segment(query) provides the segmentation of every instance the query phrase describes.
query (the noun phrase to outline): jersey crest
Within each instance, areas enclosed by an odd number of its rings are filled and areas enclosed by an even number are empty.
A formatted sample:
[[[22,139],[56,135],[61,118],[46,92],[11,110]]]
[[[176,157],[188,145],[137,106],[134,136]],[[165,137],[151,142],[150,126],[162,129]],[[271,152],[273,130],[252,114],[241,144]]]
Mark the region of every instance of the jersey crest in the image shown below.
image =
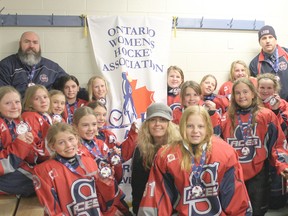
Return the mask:
[[[97,216],[101,215],[100,212],[99,204],[96,192],[95,186],[95,182],[94,178],[90,178],[92,179],[79,179],[77,180],[72,184],[70,192],[71,192],[71,196],[73,200],[73,202],[67,205],[67,208],[70,214],[70,215],[74,215]]]
[[[191,185],[188,187],[184,187],[184,193],[183,204],[189,205],[189,215],[193,215],[197,216],[204,215],[220,215],[221,211],[222,211],[218,195],[219,182],[218,184],[217,179],[217,172],[219,165],[218,161],[212,164],[204,165],[203,170],[200,176],[200,182],[202,186],[203,191],[201,195],[196,197],[193,192],[195,185],[195,177],[194,179],[192,171],[189,178]]]
[[[253,128],[251,128],[251,133],[245,131],[248,129],[247,123],[244,123],[243,126],[244,133],[249,134],[248,135],[246,141],[244,141],[244,140],[241,129],[239,125],[235,128],[234,133],[234,137],[232,138],[227,138],[227,142],[237,151],[239,158],[240,163],[247,163],[251,162],[256,155],[256,152],[257,148],[261,148],[261,141],[257,135],[256,134],[257,123],[256,122]]]

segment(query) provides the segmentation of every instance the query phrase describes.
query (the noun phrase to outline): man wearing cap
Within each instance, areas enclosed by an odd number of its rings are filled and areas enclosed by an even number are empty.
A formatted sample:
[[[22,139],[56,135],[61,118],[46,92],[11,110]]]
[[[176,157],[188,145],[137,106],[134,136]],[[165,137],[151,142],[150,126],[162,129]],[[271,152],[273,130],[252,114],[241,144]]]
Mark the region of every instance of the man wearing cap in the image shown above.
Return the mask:
[[[249,68],[252,76],[256,77],[258,74],[267,73],[271,73],[278,77],[282,87],[280,93],[280,97],[288,101],[288,84],[287,86],[288,78],[288,69],[287,65],[288,59],[288,48],[280,47],[277,43],[277,39],[274,28],[268,25],[264,25],[258,32],[258,37],[259,43],[262,48],[261,52],[255,57],[253,59],[250,63]]]

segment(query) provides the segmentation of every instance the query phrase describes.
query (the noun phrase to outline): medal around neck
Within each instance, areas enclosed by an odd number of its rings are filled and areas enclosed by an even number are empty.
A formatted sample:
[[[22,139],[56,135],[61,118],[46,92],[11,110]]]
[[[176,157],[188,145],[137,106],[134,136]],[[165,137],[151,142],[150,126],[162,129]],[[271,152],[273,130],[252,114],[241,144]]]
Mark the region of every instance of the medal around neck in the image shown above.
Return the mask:
[[[29,131],[29,125],[26,123],[22,121],[17,125],[16,126],[16,133],[19,135],[24,134]]]
[[[199,185],[195,185],[192,189],[192,195],[197,198],[201,196],[203,194],[203,190],[201,186]]]
[[[28,82],[28,87],[30,87],[35,85],[35,83],[31,82],[29,84]]]
[[[121,160],[120,156],[116,154],[114,154],[111,158],[111,163],[112,165],[116,165],[120,164]]]
[[[271,106],[273,106],[277,103],[277,99],[274,97],[272,97],[269,102]]]
[[[52,117],[53,121],[57,122],[59,122],[57,123],[62,122],[62,116],[58,114],[54,114]]]
[[[105,98],[101,98],[97,100],[104,105],[106,105],[106,99]]]
[[[101,177],[106,178],[110,177],[112,175],[112,171],[111,168],[106,166],[106,167],[101,168],[100,173]]]

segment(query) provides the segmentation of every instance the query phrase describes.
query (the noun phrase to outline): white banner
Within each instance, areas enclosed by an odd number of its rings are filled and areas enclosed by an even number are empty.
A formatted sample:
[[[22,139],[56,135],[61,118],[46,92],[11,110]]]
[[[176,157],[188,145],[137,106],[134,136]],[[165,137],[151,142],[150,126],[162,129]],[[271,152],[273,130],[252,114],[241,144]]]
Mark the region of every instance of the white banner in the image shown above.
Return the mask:
[[[172,22],[171,18],[141,17],[130,17],[114,16],[104,17],[88,16],[88,25],[97,67],[103,77],[105,77],[109,84],[108,111],[108,123],[114,128],[113,132],[115,132],[119,141],[123,140],[129,129],[124,125],[129,125],[136,120],[140,124],[145,118],[145,113],[148,106],[155,101],[167,103],[167,71],[170,48],[170,43]],[[125,176],[125,183],[129,183],[129,177]],[[114,130],[124,128],[119,135],[119,131]],[[131,173],[125,170],[124,174]]]

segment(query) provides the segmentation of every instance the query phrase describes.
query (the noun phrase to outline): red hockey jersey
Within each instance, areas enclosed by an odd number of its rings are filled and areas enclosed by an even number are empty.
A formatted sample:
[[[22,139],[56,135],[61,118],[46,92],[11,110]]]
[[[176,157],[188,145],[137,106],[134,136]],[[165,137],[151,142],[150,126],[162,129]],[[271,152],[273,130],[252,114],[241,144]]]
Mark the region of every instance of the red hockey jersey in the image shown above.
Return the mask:
[[[238,161],[237,155],[233,148],[221,139],[213,135],[212,140],[212,146],[211,151],[207,152],[206,159],[199,177],[203,191],[199,196],[194,194],[195,183],[193,183],[192,167],[190,172],[181,170],[182,152],[181,147],[182,143],[178,144],[175,148],[169,146],[166,150],[164,146],[159,150],[155,158],[154,163],[151,168],[149,177],[139,210],[138,215],[142,216],[147,215],[172,215],[176,210],[178,216],[197,215],[197,216],[204,215],[222,216],[227,215],[243,216],[252,215],[250,204],[248,196],[243,179],[242,169]]]
[[[60,162],[54,159],[51,159],[40,164],[35,167],[35,175],[33,178],[36,193],[40,202],[44,207],[46,214],[58,216],[69,215],[91,215],[95,216],[104,215],[101,213],[107,211],[113,201],[115,194],[114,180],[110,180],[104,183],[98,176],[97,173],[98,169],[97,165],[93,159],[84,155],[78,158],[80,158],[82,165],[78,165],[74,172]]]
[[[48,130],[50,126],[50,123],[45,119],[43,115],[42,115],[37,112],[33,112],[27,111],[22,113],[22,117],[24,121],[28,123],[31,127],[31,131],[34,137],[34,153],[27,158],[25,160],[31,164],[35,164],[40,163],[46,160],[50,157],[50,154],[48,150],[45,145],[45,138]]]
[[[277,173],[279,174],[286,168],[288,168],[288,164],[285,161],[285,157],[288,158],[287,142],[276,115],[270,110],[266,108],[260,108],[257,115],[255,125],[250,130],[247,123],[250,115],[250,112],[244,114],[240,114],[243,130],[247,131],[247,130],[251,131],[247,138],[246,142],[244,142],[241,127],[238,121],[237,116],[235,116],[236,124],[236,128],[231,135],[231,121],[227,113],[223,116],[222,121],[222,136],[224,140],[234,148],[237,152],[239,156],[239,160],[242,166],[244,174],[244,179],[245,181],[252,178],[261,171],[263,166],[266,159],[269,158],[273,166],[277,169]]]
[[[67,123],[72,124],[73,120],[73,115],[76,109],[83,106],[87,105],[88,103],[87,101],[79,98],[75,103],[71,104],[68,104],[66,101],[65,109],[62,115],[63,115],[63,117]]]

